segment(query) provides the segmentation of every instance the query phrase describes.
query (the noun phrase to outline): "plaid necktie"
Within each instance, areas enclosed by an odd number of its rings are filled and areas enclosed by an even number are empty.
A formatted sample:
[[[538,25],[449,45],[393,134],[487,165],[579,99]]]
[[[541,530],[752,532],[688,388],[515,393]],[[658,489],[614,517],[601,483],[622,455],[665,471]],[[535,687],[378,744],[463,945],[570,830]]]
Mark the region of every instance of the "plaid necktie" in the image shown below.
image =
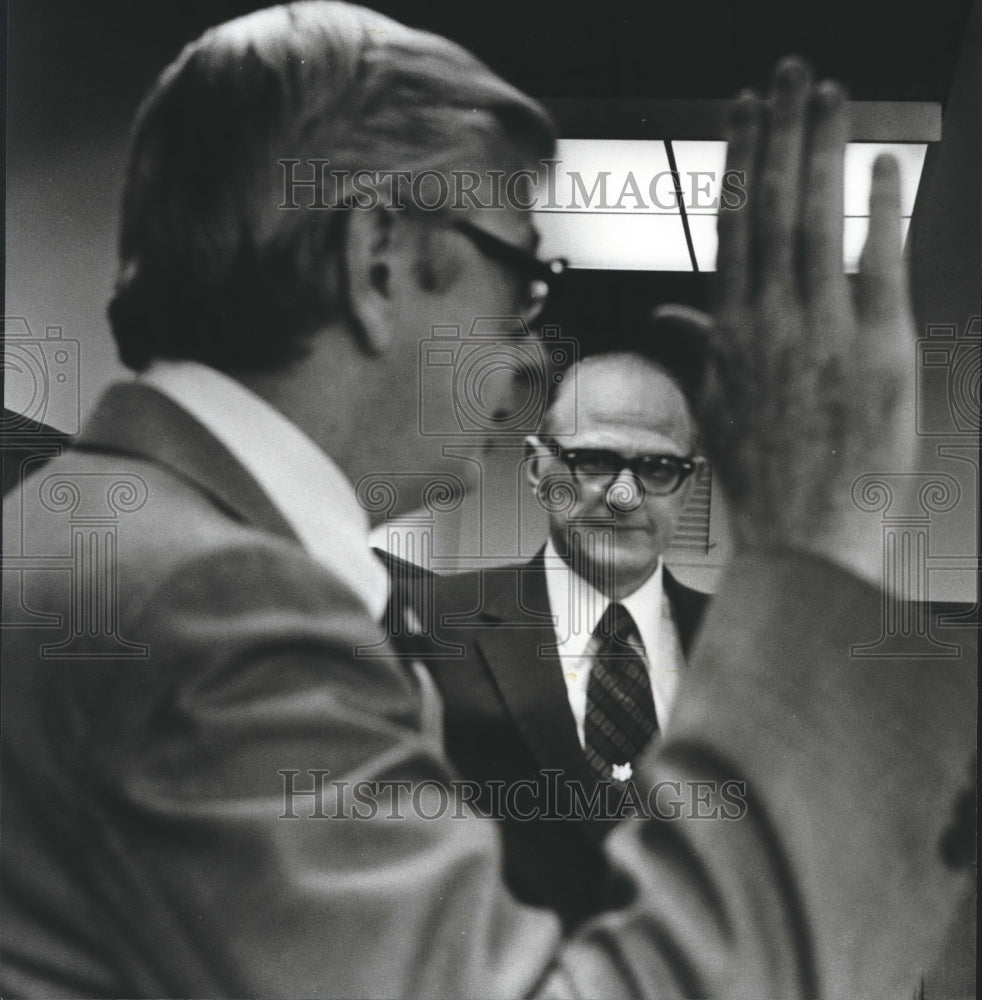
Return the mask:
[[[658,726],[644,646],[634,620],[621,604],[611,603],[593,634],[595,649],[588,685],[585,727],[585,752],[591,765],[601,778],[629,777],[631,764],[648,743]]]

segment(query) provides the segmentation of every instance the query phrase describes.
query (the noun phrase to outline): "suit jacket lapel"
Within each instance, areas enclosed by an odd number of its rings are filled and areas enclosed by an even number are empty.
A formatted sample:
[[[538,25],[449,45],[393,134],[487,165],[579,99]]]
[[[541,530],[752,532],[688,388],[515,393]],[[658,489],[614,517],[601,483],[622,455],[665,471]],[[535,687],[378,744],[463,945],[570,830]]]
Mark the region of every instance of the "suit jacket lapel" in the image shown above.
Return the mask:
[[[490,621],[489,627],[479,630],[478,642],[506,707],[533,756],[542,768],[564,769],[566,779],[580,779],[589,787],[597,779],[587,763],[579,742],[556,649],[556,638],[548,602],[543,557],[541,551],[527,566],[514,568],[514,587],[507,584],[485,596],[485,613]]]
[[[129,455],[145,459],[166,468],[174,474],[191,483],[235,519],[296,541],[296,535],[278,509],[239,461],[202,425],[181,407],[156,389],[136,383],[120,383],[107,389],[75,445],[82,449]]]
[[[709,597],[703,593],[684,586],[665,568],[663,575],[663,587],[671,602],[675,617],[683,653],[688,656]]]

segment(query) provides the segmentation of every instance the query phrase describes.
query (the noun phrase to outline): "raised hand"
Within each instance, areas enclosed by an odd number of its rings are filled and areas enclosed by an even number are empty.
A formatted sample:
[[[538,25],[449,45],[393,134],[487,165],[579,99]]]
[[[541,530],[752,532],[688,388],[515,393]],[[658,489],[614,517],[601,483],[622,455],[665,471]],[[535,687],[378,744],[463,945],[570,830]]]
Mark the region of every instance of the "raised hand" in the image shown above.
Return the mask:
[[[727,169],[744,173],[748,200],[740,210],[720,210],[718,268],[720,295],[703,403],[706,446],[731,505],[736,546],[805,549],[833,560],[880,584],[882,557],[880,531],[852,502],[851,489],[857,477],[871,471],[909,471],[915,458],[913,328],[902,248],[899,176],[895,160],[880,156],[874,167],[870,200],[870,223],[855,299],[842,269],[843,159],[847,133],[847,111],[842,90],[831,81],[813,85],[807,65],[790,57],[776,68],[768,100],[747,91],[738,98],[729,128]]]

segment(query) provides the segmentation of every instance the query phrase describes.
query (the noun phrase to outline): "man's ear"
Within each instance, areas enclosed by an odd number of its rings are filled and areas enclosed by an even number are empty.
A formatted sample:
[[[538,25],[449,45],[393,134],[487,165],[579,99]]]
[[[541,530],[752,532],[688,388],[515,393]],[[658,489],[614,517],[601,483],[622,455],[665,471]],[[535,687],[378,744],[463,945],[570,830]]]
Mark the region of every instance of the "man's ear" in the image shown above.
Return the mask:
[[[394,213],[383,209],[365,210],[356,208],[350,211],[347,218],[344,260],[350,309],[359,327],[366,350],[373,355],[384,353],[396,333],[395,283],[398,279],[395,257],[398,238],[394,228],[399,224]]]
[[[537,488],[544,474],[543,466],[549,454],[540,441],[535,435],[529,435],[524,440],[524,466],[526,478],[533,488]]]

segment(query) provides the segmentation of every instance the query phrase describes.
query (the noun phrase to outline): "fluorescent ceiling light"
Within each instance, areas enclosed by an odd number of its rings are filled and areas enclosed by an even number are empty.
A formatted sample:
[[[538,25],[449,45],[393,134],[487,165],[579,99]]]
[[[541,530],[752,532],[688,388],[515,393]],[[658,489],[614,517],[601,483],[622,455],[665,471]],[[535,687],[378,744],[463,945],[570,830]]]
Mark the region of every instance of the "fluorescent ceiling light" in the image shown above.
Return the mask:
[[[559,139],[555,163],[540,173],[535,212],[543,257],[566,256],[573,268],[674,271],[715,271],[717,216],[720,204],[733,204],[740,194],[736,180],[725,176],[726,143],[720,141],[635,139]],[[906,236],[926,153],[927,143],[851,142],[845,155],[844,264],[847,271],[855,271],[868,225],[868,203],[871,166],[879,152],[889,152],[898,158],[901,174],[903,227]]]

